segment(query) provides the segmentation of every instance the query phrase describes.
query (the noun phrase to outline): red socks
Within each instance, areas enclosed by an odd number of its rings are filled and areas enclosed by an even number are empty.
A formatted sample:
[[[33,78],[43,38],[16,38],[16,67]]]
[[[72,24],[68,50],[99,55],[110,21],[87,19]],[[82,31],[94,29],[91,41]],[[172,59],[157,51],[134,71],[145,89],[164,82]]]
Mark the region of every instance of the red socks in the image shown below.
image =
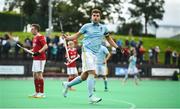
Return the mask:
[[[43,93],[44,93],[44,80],[42,79],[36,79],[34,80],[35,88],[36,93],[40,93],[38,92]]]
[[[34,80],[35,89],[36,93],[37,93],[41,92],[39,90],[38,84],[39,86],[39,80],[37,79]]]
[[[39,85],[40,93],[44,93],[44,79],[40,79],[39,81]]]

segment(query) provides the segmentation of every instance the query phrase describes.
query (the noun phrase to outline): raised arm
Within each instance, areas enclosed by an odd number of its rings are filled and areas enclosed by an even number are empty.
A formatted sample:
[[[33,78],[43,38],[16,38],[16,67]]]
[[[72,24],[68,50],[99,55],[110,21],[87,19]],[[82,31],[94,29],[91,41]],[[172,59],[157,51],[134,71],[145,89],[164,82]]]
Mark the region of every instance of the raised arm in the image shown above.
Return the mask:
[[[64,38],[67,40],[73,40],[78,38],[81,34],[82,33],[78,32],[70,36],[68,35],[64,35]]]

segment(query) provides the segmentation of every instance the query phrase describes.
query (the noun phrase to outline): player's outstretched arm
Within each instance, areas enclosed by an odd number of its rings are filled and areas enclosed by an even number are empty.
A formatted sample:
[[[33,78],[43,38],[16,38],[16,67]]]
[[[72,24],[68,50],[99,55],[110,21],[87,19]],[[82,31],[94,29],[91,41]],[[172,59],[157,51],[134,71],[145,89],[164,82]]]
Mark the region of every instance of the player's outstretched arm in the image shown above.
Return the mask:
[[[77,39],[80,35],[82,33],[78,32],[74,34],[70,36],[71,35],[65,35],[64,33],[63,37],[67,40],[72,40]]]

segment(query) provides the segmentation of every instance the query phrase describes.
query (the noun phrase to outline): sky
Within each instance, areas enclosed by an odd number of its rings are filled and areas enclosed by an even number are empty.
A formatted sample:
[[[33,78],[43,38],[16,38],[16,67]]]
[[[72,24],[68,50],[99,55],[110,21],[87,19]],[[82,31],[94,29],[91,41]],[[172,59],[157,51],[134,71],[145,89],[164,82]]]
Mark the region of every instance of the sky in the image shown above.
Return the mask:
[[[165,4],[164,9],[165,7],[165,13],[162,21],[158,22],[161,24],[168,25],[173,25],[180,26],[180,0],[165,0]]]
[[[158,21],[158,24],[163,25],[167,25],[180,26],[180,0],[165,0],[165,4],[164,7],[165,11],[163,19],[160,21]],[[4,5],[4,1],[6,0],[0,0],[0,11],[2,11]]]

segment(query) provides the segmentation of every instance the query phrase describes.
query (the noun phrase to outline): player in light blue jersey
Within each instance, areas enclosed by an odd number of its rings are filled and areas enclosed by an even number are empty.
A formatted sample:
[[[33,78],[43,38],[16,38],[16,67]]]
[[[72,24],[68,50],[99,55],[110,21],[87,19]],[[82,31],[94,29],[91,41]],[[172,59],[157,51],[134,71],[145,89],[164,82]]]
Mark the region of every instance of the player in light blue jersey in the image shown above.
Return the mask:
[[[137,79],[138,70],[136,66],[137,57],[136,56],[136,50],[134,47],[131,51],[131,56],[129,58],[129,62],[128,71],[125,75],[123,82],[124,85],[125,83],[126,82],[128,78],[128,74],[133,75],[134,75],[134,80],[136,85],[138,85],[138,77]]]
[[[97,54],[96,71],[96,75],[99,76],[103,76],[104,84],[105,88],[104,91],[108,91],[107,82],[107,75],[108,73],[107,62],[109,59],[111,55],[108,50],[104,45],[101,45],[99,52]],[[94,86],[94,90],[95,92],[95,88]]]
[[[101,11],[97,9],[93,9],[91,13],[91,23],[88,23],[84,24],[78,32],[71,36],[64,35],[64,36],[66,39],[67,40],[72,40],[77,39],[82,33],[84,37],[82,41],[82,71],[81,75],[77,77],[73,80],[70,82],[63,82],[63,88],[64,86],[63,95],[64,97],[68,97],[67,96],[68,87],[74,86],[74,85],[78,84],[87,79],[87,83],[89,100],[90,103],[97,103],[102,100],[101,98],[97,97],[93,94],[94,82],[96,66],[96,55],[98,52],[102,43],[103,39],[106,38],[109,43],[118,50],[120,50],[120,49],[108,34],[108,30],[106,26],[100,23],[99,24],[101,17]]]

